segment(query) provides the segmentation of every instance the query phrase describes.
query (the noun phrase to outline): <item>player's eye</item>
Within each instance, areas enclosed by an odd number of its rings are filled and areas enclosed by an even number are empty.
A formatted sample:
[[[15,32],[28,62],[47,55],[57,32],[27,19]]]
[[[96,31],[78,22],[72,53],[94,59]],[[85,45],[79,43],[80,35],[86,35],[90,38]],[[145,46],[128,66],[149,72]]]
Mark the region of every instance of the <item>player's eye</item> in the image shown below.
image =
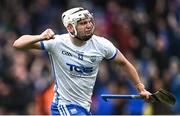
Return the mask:
[[[87,21],[84,21],[79,24],[83,25],[87,24]]]

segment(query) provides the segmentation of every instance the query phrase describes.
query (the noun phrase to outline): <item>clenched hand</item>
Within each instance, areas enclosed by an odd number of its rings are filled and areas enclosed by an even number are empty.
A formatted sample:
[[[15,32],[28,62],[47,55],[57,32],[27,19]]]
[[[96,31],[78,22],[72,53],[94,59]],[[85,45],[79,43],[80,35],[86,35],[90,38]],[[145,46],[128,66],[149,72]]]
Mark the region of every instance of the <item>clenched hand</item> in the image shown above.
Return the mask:
[[[55,34],[52,29],[46,29],[45,31],[40,34],[40,37],[46,40],[53,39],[54,39],[54,36]]]

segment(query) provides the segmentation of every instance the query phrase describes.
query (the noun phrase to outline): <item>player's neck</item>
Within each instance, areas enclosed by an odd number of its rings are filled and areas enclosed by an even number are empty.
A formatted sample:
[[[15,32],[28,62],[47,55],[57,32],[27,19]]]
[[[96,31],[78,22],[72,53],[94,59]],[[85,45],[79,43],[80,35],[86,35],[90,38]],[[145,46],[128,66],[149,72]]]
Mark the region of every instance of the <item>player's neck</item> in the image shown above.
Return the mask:
[[[86,41],[83,41],[76,38],[72,38],[71,36],[71,40],[73,44],[80,47],[86,44]]]

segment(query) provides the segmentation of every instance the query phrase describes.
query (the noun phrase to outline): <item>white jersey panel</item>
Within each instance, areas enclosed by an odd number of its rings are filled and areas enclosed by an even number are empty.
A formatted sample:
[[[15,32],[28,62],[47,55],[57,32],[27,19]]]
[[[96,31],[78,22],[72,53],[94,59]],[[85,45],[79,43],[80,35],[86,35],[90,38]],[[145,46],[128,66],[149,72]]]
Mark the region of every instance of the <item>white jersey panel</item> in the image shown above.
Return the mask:
[[[42,42],[44,46],[45,50],[47,50],[49,54],[51,61],[55,78],[56,79],[55,90],[54,102],[56,102],[60,104],[75,104],[80,105],[87,109],[89,112],[91,102],[91,98],[93,89],[98,71],[99,67],[99,65],[104,58],[109,59],[113,58],[116,54],[117,50],[111,42],[104,38],[93,35],[91,39],[87,41],[88,42],[84,45],[80,47],[77,46],[72,43],[69,34],[64,34],[62,35],[56,35],[54,39]]]

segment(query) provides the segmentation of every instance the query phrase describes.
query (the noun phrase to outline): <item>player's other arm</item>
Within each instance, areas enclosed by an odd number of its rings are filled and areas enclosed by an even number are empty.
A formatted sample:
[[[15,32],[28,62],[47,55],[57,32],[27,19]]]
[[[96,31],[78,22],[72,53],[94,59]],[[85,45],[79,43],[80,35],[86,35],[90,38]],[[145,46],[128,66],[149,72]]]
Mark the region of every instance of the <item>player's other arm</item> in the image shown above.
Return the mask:
[[[134,84],[140,94],[141,95],[147,99],[149,99],[149,97],[150,93],[147,91],[146,90],[140,79],[138,74],[134,66],[126,59],[122,53],[118,51],[118,52],[114,60],[115,62],[121,66],[122,66],[123,69],[128,73],[130,78]]]
[[[43,40],[47,40],[55,38],[54,37],[54,33],[51,29],[47,29],[39,35],[23,35],[16,40],[14,41],[13,46],[14,48],[21,49],[41,49],[39,42]]]

